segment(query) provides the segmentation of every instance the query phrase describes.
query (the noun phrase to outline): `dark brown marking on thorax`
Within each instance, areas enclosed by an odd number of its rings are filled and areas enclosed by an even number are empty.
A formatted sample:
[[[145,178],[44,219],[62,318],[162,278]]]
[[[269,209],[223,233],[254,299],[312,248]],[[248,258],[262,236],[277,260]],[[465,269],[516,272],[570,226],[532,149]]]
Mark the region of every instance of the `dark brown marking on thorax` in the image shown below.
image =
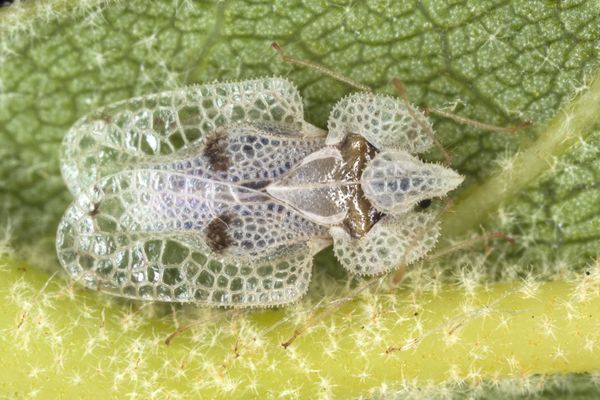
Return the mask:
[[[227,152],[227,138],[226,133],[222,130],[218,130],[211,136],[207,140],[203,150],[203,155],[208,161],[210,169],[214,171],[226,171],[231,165],[231,160]]]
[[[231,215],[227,214],[222,214],[210,221],[205,230],[207,244],[213,252],[220,254],[232,244],[233,240],[230,233],[229,225],[233,219]]]
[[[352,237],[361,237],[367,234],[376,222],[382,218],[383,214],[376,210],[365,196],[361,186],[355,185],[350,188],[348,204],[348,211],[343,224]],[[368,141],[358,134],[349,134],[338,146],[345,163],[345,167],[343,173],[345,179],[359,181],[368,162],[376,156],[377,150]]]

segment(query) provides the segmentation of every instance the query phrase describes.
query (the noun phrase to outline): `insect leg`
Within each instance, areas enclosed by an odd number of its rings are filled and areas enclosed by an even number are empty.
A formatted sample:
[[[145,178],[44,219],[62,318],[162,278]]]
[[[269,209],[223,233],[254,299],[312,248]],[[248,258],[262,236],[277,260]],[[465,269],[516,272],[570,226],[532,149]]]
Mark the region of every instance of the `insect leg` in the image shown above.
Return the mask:
[[[357,296],[362,292],[372,286],[376,283],[381,282],[382,278],[376,277],[368,280],[366,283],[355,288],[345,297],[336,301],[328,306],[321,312],[315,312],[304,322],[296,327],[288,339],[281,343],[281,346],[286,349],[300,336],[303,334],[313,326],[331,315]]]
[[[435,108],[428,108],[428,107],[421,110],[426,114],[435,114],[462,124],[472,126],[484,130],[502,133],[514,133],[522,129],[527,128],[532,126],[531,121],[526,121],[514,127],[502,127],[486,123],[476,120],[460,116],[444,110]],[[395,77],[392,81],[393,85],[407,105],[411,105],[410,104],[406,95],[404,86],[401,80]]]
[[[532,126],[533,125],[531,121],[526,121],[516,126],[512,127],[503,127],[497,126],[457,115],[440,109],[432,108],[424,108],[423,111],[427,114],[435,114],[452,120],[462,124],[472,126],[479,129],[484,130],[501,133],[508,133],[510,134],[518,132],[518,131]]]
[[[332,228],[331,232],[334,242],[334,255],[350,273],[364,275],[379,275],[392,269],[412,262],[422,257],[432,248],[436,241],[438,233],[437,215],[433,213],[414,212],[404,214],[401,220],[388,216],[381,220],[363,238],[353,238],[341,228]],[[288,339],[281,343],[282,347],[286,349],[300,336],[313,326],[327,318],[340,308],[369,288],[382,283],[385,277],[375,276],[358,285],[346,296],[325,307],[322,311],[314,313],[310,316],[292,332]],[[391,237],[395,240],[394,244],[389,243]]]
[[[345,83],[358,89],[365,92],[372,92],[371,88],[336,71],[317,63],[296,58],[285,54],[282,48],[277,42],[273,42],[271,45],[274,50],[278,53],[283,62],[295,65],[306,67]]]

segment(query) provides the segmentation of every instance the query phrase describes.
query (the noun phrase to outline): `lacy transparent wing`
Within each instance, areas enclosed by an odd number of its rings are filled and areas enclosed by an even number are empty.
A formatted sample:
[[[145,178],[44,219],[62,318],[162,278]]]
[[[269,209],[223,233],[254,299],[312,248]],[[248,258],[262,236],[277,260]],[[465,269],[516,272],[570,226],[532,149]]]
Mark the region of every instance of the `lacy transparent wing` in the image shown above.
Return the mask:
[[[428,119],[417,109],[413,107],[412,113],[407,109],[406,105],[402,100],[386,96],[369,93],[354,93],[342,99],[334,107],[327,122],[329,131],[326,142],[327,145],[333,145],[342,141],[346,135],[352,133],[361,135],[371,144],[380,150],[388,149],[403,150],[413,154],[421,153],[429,149],[433,144],[433,138],[425,131],[424,126],[430,126]]]
[[[218,83],[207,85],[185,87],[165,92],[138,97],[115,103],[96,110],[75,123],[63,140],[61,159],[61,171],[70,191],[75,195],[101,178],[124,169],[130,169],[141,163],[160,160],[167,161],[175,152],[191,143],[202,143],[208,135],[219,127],[238,122],[248,122],[283,125],[293,132],[303,132],[303,104],[299,93],[290,82],[282,78],[266,78],[234,83]]]
[[[165,164],[151,164],[148,168],[171,170],[191,175],[204,177],[224,182],[231,182],[241,186],[260,188],[264,187],[277,178],[285,174],[308,155],[321,149],[324,145],[324,136],[301,136],[297,132],[292,132],[282,127],[269,126],[252,123],[238,123],[226,127],[222,127],[207,137],[206,142],[199,147],[195,144],[188,146],[177,153],[174,160],[170,160]]]
[[[327,237],[326,229],[304,219],[300,214],[277,203],[263,194],[252,190],[189,176],[156,170],[131,170],[104,178],[87,191],[81,193],[67,210],[59,226],[57,236],[57,252],[60,261],[73,278],[88,287],[124,297],[148,300],[201,303],[215,305],[269,306],[293,302],[306,291],[310,277],[313,255],[321,249],[312,245],[314,239]]]
[[[416,212],[412,211],[399,216],[386,215],[362,238],[353,238],[340,227],[332,227],[330,231],[333,241],[333,248],[335,256],[345,269],[354,274],[367,275],[377,275],[414,262],[425,256],[436,244],[440,231],[437,214],[430,212]]]

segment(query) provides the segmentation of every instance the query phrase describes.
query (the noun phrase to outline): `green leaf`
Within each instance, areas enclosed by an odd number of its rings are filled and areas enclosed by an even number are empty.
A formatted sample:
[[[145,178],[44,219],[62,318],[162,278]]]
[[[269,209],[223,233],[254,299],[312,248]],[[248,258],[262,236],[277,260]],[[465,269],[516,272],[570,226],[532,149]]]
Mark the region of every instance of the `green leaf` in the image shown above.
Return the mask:
[[[586,267],[595,256],[600,233],[599,150],[600,82],[600,9],[592,2],[482,1],[450,4],[441,0],[417,2],[291,2],[158,0],[101,1],[33,0],[0,9],[0,226],[9,230],[13,257],[50,270],[57,268],[53,247],[56,224],[71,199],[58,172],[58,147],[67,129],[79,116],[113,101],[195,83],[284,74],[298,85],[306,104],[306,120],[324,128],[331,106],[353,88],[313,71],[283,64],[269,45],[277,40],[288,53],[331,67],[382,92],[392,94],[391,79],[400,76],[413,103],[430,107],[452,107],[456,114],[503,126],[532,120],[534,127],[512,135],[493,133],[435,118],[435,129],[459,171],[468,177],[452,211],[444,216],[446,243],[477,233],[480,225],[512,235],[515,245],[492,243],[492,258],[472,247],[436,263],[422,263],[409,268],[401,291],[389,286],[365,291],[353,302],[334,308],[335,300],[347,295],[346,278],[328,251],[318,257],[310,293],[300,304],[285,309],[235,313],[183,307],[168,315],[131,312],[155,308],[126,303],[104,304],[105,296],[72,287],[58,276],[45,288],[43,273],[11,261],[2,273],[3,310],[0,327],[11,335],[0,344],[13,383],[0,377],[0,389],[23,395],[36,388],[44,397],[85,393],[85,383],[102,378],[112,383],[110,395],[164,393],[186,396],[196,389],[226,397],[261,395],[290,390],[290,397],[343,396],[398,392],[430,384],[440,392],[464,379],[469,391],[482,387],[481,382],[533,374],[598,370],[600,365],[574,349],[600,345],[592,324],[599,321],[591,307],[599,302],[597,267]],[[279,344],[320,305],[331,314],[317,320],[285,352]],[[202,324],[166,348],[160,341],[177,325],[200,315]],[[485,327],[501,325],[505,319],[513,348],[498,346]],[[553,310],[541,309],[527,325],[520,317],[554,301],[566,306]],[[415,352],[384,351],[419,337]],[[65,380],[85,382],[78,393],[59,387]],[[447,363],[435,364],[441,349],[457,356]],[[524,358],[516,357],[530,343],[541,343]],[[493,310],[494,318],[488,320],[472,308]],[[445,338],[449,331],[463,343],[458,347]],[[430,361],[406,366],[414,355]],[[529,342],[516,326],[529,328]],[[540,284],[555,275],[560,280]],[[566,365],[552,366],[564,358]]]

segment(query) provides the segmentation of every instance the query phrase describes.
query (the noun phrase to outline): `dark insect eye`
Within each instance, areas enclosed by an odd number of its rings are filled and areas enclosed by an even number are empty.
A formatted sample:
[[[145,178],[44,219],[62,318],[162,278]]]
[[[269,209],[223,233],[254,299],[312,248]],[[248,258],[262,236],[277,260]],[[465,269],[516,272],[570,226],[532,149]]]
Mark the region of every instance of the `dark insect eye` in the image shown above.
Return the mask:
[[[418,204],[419,208],[424,209],[428,208],[431,205],[432,201],[431,199],[423,199],[425,200],[421,200]]]

